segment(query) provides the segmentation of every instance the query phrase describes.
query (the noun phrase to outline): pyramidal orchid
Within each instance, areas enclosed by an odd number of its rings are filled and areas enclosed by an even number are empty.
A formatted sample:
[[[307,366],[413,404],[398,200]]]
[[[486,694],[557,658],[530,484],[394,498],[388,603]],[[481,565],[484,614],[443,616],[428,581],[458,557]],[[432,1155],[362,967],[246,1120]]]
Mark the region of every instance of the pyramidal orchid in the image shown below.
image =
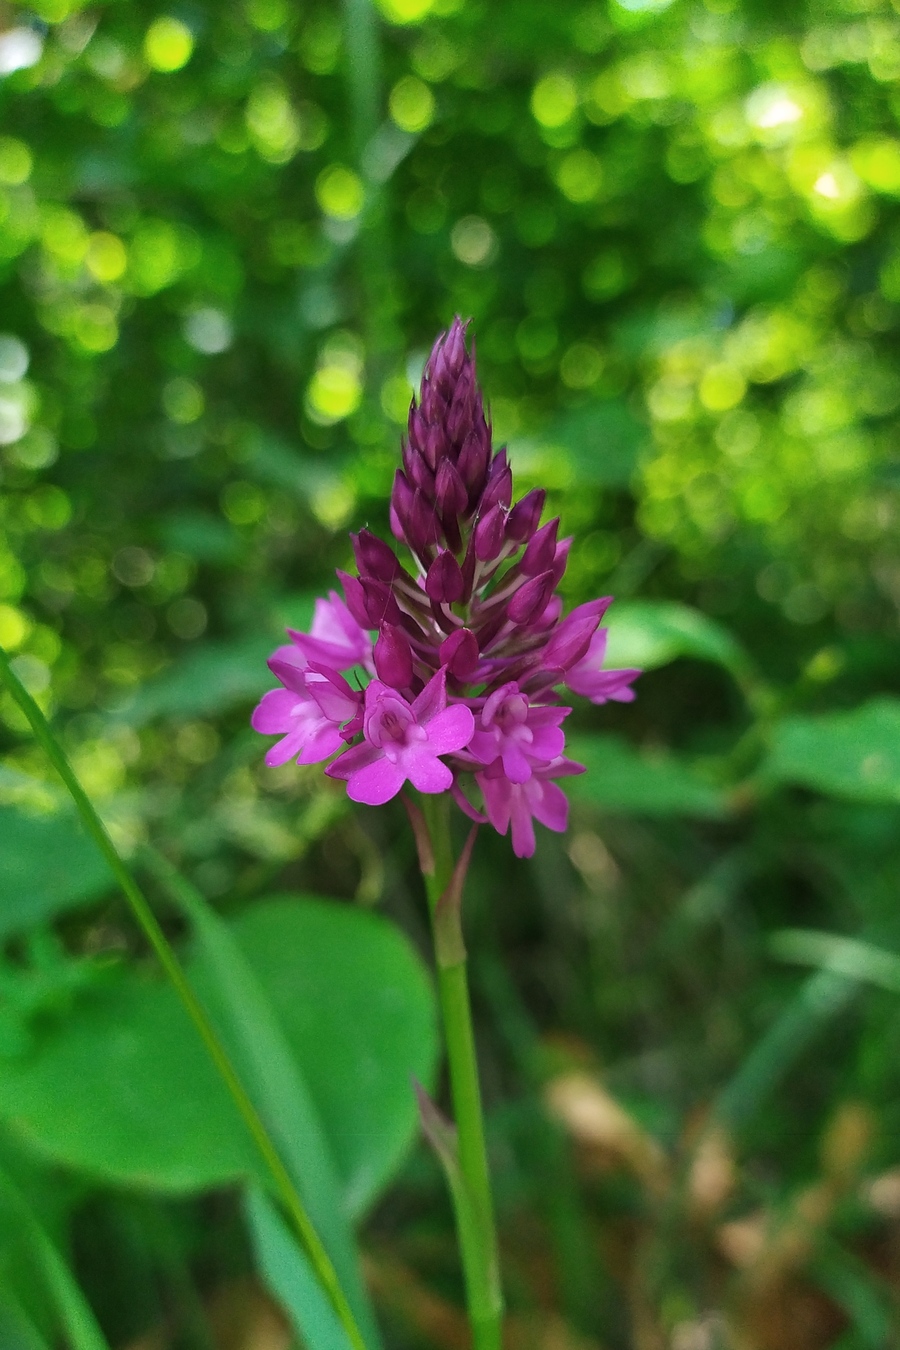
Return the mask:
[[[391,545],[365,529],[352,537],[358,575],[338,574],[344,591],[317,601],[310,634],[291,631],[269,663],[280,687],[267,693],[252,716],[255,730],[282,737],[266,756],[269,764],[318,762],[337,754],[325,773],[346,782],[352,800],[377,806],[393,798],[407,781],[424,794],[451,793],[466,813],[511,836],[515,854],[528,857],[535,850],[534,819],[556,832],[567,828],[567,802],[555,780],[583,770],[565,756],[565,691],[599,703],[632,700],[635,669],[604,670],[607,629],[600,626],[610,598],[583,603],[566,616],[557,592],[573,540],[558,538],[559,519],[540,524],[546,493],[536,488],[514,503],[513,478],[505,447],[494,451],[464,324],[459,318],[438,338],[425,367],[419,398],[414,400],[390,502],[391,531],[409,555],[405,564]],[[371,679],[361,688],[360,669]]]
[[[631,701],[637,669],[604,670],[607,630],[601,626],[610,598],[588,601],[566,614],[558,592],[573,540],[559,537],[559,519],[541,522],[546,493],[538,488],[514,501],[513,479],[505,448],[494,450],[463,322],[457,318],[432,349],[410,419],[390,500],[390,529],[404,552],[365,529],[352,537],[357,575],[338,572],[343,592],[317,601],[310,633],[292,632],[268,662],[279,687],[266,693],[251,719],[256,731],[280,737],[265,756],[269,764],[330,762],[324,772],[345,782],[350,799],[377,807],[397,796],[409,783],[422,797],[403,796],[414,828],[429,906],[456,1130],[452,1131],[422,1089],[417,1088],[423,1127],[447,1170],[461,1249],[473,1350],[502,1350],[503,1298],[460,913],[462,888],[475,833],[454,862],[449,815],[452,799],[473,819],[511,837],[514,854],[524,858],[535,852],[535,822],[561,833],[567,826],[568,801],[558,781],[584,769],[565,755],[566,696],[574,693],[596,704]]]

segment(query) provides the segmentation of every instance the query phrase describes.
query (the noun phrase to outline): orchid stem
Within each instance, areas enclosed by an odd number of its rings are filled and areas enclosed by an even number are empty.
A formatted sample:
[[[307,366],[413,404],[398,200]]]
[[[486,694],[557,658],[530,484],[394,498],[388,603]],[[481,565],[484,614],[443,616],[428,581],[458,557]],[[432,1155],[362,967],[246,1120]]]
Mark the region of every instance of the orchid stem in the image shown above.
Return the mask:
[[[423,872],[432,923],[440,1002],[458,1144],[458,1162],[461,1182],[467,1192],[469,1205],[456,1205],[456,1221],[463,1262],[474,1350],[501,1350],[503,1306],[493,1202],[487,1156],[483,1114],[467,976],[467,968],[458,903],[438,904],[448,891],[454,870],[449,818],[449,798],[442,794],[420,798],[431,841],[434,861],[433,870]]]

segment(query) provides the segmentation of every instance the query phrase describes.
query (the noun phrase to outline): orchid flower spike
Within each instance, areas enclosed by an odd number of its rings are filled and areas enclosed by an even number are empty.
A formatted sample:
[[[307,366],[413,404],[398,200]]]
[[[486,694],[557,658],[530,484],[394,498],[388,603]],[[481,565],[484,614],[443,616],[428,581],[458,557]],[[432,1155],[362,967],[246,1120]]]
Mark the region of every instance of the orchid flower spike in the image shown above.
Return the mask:
[[[390,501],[391,531],[409,556],[405,563],[390,544],[365,529],[351,538],[359,576],[338,573],[344,592],[317,601],[310,633],[293,632],[269,662],[280,687],[266,693],[251,719],[255,730],[282,738],[266,753],[267,764],[316,763],[336,755],[324,772],[346,783],[350,799],[375,806],[393,799],[407,782],[423,794],[451,791],[465,811],[511,837],[516,855],[529,857],[535,849],[534,820],[559,833],[567,828],[568,802],[556,780],[584,770],[565,756],[563,689],[596,703],[632,701],[638,669],[604,670],[607,630],[600,627],[609,597],[582,604],[565,617],[558,593],[572,539],[558,539],[558,519],[540,525],[546,492],[536,488],[514,503],[512,473],[504,447],[495,452],[464,322],[457,317],[433,347],[413,406]],[[473,783],[483,802],[483,815],[462,789]]]

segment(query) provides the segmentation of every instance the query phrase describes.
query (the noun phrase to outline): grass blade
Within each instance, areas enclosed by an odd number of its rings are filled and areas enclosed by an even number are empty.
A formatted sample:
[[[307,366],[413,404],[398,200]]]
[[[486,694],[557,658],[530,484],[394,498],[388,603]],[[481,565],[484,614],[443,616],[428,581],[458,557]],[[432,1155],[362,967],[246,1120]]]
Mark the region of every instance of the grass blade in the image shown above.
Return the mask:
[[[337,1172],[309,1091],[269,1000],[229,930],[204,899],[159,853],[145,848],[142,859],[189,919],[211,978],[212,997],[219,1027],[232,1048],[236,1061],[334,1265],[370,1348],[378,1345],[378,1328],[362,1282],[351,1226],[345,1214]]]

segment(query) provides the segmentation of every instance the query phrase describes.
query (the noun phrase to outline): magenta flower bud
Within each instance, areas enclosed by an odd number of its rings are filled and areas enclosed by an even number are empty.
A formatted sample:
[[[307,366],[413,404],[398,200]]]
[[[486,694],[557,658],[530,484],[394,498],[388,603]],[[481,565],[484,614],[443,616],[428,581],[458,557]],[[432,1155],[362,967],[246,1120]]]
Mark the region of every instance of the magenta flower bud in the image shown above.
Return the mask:
[[[414,488],[419,488],[429,495],[433,495],[435,484],[435,476],[421,452],[408,443],[403,452],[404,469],[408,479]]]
[[[506,537],[510,542],[521,543],[530,538],[538,526],[546,497],[546,490],[538,488],[529,492],[512,507],[507,520]]]
[[[463,628],[450,635],[440,646],[439,653],[441,665],[446,666],[450,673],[460,680],[466,681],[472,678],[477,668],[480,654],[477,638],[469,629]]]
[[[425,582],[425,590],[431,600],[439,604],[451,604],[461,599],[464,591],[463,573],[456,559],[449,550],[441,550],[428,571]]]
[[[542,656],[542,664],[549,669],[566,671],[581,661],[588,651],[597,628],[612,598],[607,597],[580,605],[561,622],[550,638]]]
[[[364,629],[368,629],[372,627],[369,616],[367,602],[361,581],[338,569],[336,574],[342,585],[344,591],[347,607],[355,621]]]
[[[510,468],[506,465],[497,473],[492,472],[481,498],[479,509],[482,514],[498,503],[508,509],[510,505],[512,493],[512,476]],[[495,464],[498,457],[495,457]]]
[[[360,582],[364,594],[368,619],[367,626],[380,629],[384,623],[399,625],[403,624],[403,616],[391,590],[380,582],[362,578]]]
[[[568,556],[574,541],[572,537],[568,537],[557,544],[551,570],[554,578],[554,588],[558,585],[566,569]]]
[[[522,572],[526,576],[532,577],[551,568],[556,558],[559,518],[554,518],[535,533],[529,542],[519,564]]]
[[[360,574],[389,586],[403,572],[400,563],[390,546],[364,528],[358,535],[351,535],[355,558]]]
[[[515,593],[509,603],[507,613],[510,620],[517,625],[522,625],[541,614],[550,599],[555,585],[552,571],[548,570],[524,583]]]
[[[481,431],[473,431],[467,436],[460,452],[457,464],[458,471],[469,492],[471,497],[479,497],[486,483],[487,474],[490,461],[490,435],[485,425]]]
[[[422,554],[435,545],[440,537],[440,525],[433,507],[419,488],[415,492],[407,523],[407,537],[411,546],[416,553]]]
[[[490,508],[486,515],[481,516],[475,527],[474,536],[474,550],[476,558],[482,562],[492,561],[499,557],[503,547],[506,516],[502,507],[498,504]]]
[[[382,627],[374,649],[374,662],[377,675],[385,683],[399,690],[408,688],[413,679],[413,663],[410,645],[403,633],[395,626],[386,622]]]
[[[457,315],[454,319],[448,332],[440,337],[434,347],[429,362],[429,374],[436,387],[445,395],[451,391],[462,373],[468,359],[465,343],[466,326]]]
[[[437,474],[435,491],[437,512],[445,519],[462,515],[466,510],[468,503],[468,494],[464,483],[452,461],[445,457],[440,463]]]

